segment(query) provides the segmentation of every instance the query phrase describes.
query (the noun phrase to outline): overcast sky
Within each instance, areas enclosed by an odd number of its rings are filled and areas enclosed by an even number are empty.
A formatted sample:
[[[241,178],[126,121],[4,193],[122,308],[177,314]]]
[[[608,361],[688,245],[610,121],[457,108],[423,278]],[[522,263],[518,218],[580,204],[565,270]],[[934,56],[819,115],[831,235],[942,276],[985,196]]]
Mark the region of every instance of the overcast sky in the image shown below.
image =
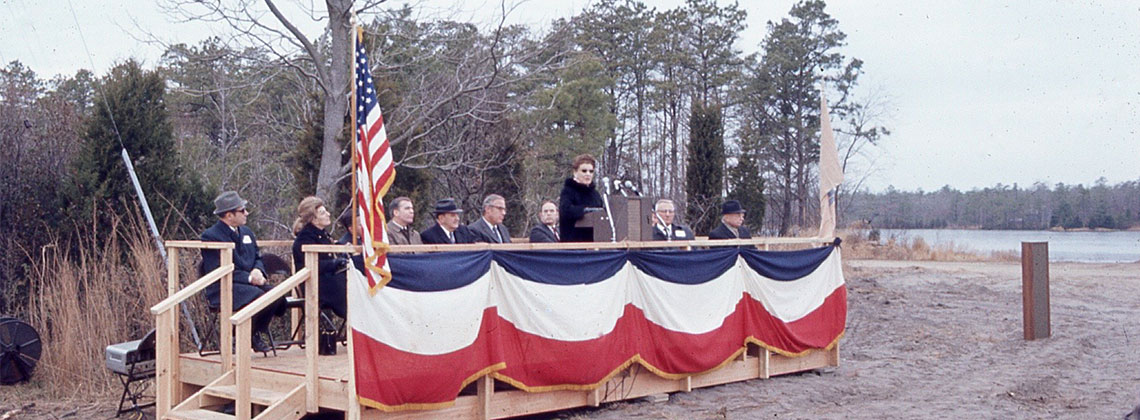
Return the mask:
[[[865,60],[860,94],[883,97],[888,105],[882,123],[892,130],[879,148],[873,164],[864,163],[849,179],[873,169],[865,185],[880,191],[890,185],[903,190],[934,190],[946,185],[965,190],[997,184],[1028,186],[1035,182],[1090,185],[1102,176],[1111,184],[1140,179],[1140,112],[1140,2],[1130,1],[830,1],[827,9],[848,36],[844,54]],[[18,60],[44,78],[92,67],[101,75],[114,63],[133,57],[152,67],[162,53],[161,45],[146,42],[148,32],[167,42],[196,43],[207,36],[225,33],[225,27],[172,22],[152,1],[88,0],[0,0],[0,62]],[[746,53],[758,51],[769,21],[783,18],[794,2],[787,0],[740,0],[748,25],[736,47]],[[498,9],[498,2],[488,0],[413,2],[422,16],[488,22]],[[590,3],[584,0],[524,2],[512,11],[510,21],[543,27],[553,18],[571,16]],[[643,1],[661,11],[679,6],[683,1]],[[301,26],[314,37],[322,29],[318,22]],[[304,0],[305,5],[324,2]]]

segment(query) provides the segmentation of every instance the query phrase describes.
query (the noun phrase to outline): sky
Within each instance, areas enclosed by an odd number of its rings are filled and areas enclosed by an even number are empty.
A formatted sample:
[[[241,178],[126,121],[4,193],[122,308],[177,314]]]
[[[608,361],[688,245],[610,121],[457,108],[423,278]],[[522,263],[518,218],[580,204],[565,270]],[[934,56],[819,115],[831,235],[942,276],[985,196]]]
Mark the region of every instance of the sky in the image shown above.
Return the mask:
[[[848,178],[875,192],[888,188],[933,191],[945,185],[964,190],[1001,184],[1028,187],[1037,182],[1091,185],[1103,176],[1110,185],[1140,179],[1140,29],[1140,3],[1133,1],[930,1],[926,0],[830,1],[826,9],[848,36],[842,54],[865,61],[857,95],[876,99],[882,112],[878,122],[892,132],[848,171]],[[166,43],[196,43],[207,37],[228,32],[222,23],[183,23],[162,12],[155,1],[83,0],[0,0],[0,63],[18,60],[44,78],[88,68],[102,74],[115,63],[132,57],[151,67],[158,61]],[[492,0],[424,0],[410,3],[423,19],[435,17],[478,22],[488,27],[500,15],[500,2]],[[786,17],[793,0],[739,0],[739,6],[748,13],[746,27],[735,47],[746,53],[760,51],[767,23]],[[545,28],[552,19],[572,16],[591,3],[587,0],[533,1],[508,0],[508,22]],[[301,8],[324,2],[280,0],[287,13],[304,15]],[[309,36],[319,35],[323,23],[303,18],[295,20]],[[681,0],[642,0],[648,6],[664,11],[684,4]],[[397,7],[407,2],[391,1],[382,7]]]

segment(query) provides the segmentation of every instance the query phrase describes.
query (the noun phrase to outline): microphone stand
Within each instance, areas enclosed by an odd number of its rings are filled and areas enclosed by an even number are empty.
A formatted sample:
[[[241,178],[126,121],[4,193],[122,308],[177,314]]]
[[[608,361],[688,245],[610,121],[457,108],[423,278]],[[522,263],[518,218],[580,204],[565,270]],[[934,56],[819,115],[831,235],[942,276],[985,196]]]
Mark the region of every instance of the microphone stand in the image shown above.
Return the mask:
[[[614,224],[610,207],[608,200],[608,196],[610,192],[609,178],[604,178],[603,182],[606,186],[605,190],[605,194],[603,196],[603,201],[607,217],[611,231],[611,243],[616,243],[616,229]]]

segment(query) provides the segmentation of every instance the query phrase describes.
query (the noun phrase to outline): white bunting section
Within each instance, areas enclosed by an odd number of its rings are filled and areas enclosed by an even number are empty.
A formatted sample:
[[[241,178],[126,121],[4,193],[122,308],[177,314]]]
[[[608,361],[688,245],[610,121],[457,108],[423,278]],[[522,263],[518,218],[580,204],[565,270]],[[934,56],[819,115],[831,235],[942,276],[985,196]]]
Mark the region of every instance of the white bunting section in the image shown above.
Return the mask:
[[[381,289],[373,296],[369,296],[367,284],[360,272],[350,268],[349,289],[348,295],[353,328],[375,340],[403,351],[426,355],[439,355],[470,346],[477,337],[489,296],[492,274],[487,273],[471,284],[460,288],[437,292],[416,292],[387,287]]]
[[[837,247],[815,271],[799,280],[793,281],[779,281],[766,278],[751,270],[744,270],[745,274],[750,277],[746,282],[746,290],[752,297],[760,302],[770,314],[786,323],[795,321],[807,315],[820,306],[830,294],[844,283],[839,247]]]
[[[471,345],[477,337],[485,308],[496,307],[500,317],[522,331],[553,340],[576,341],[596,339],[611,332],[629,303],[641,309],[647,320],[669,330],[693,334],[707,333],[720,327],[726,318],[733,313],[746,292],[761,303],[770,314],[784,322],[792,322],[805,316],[821,306],[827,297],[844,284],[839,251],[837,247],[816,270],[804,277],[793,281],[779,281],[760,276],[739,257],[735,265],[720,276],[710,281],[694,285],[667,282],[640,271],[629,262],[611,278],[596,283],[581,285],[556,285],[539,283],[512,276],[493,261],[489,271],[473,283],[456,289],[432,292],[414,292],[387,286],[370,297],[365,280],[356,270],[349,270],[349,299],[353,328],[377,341],[402,351],[426,355],[446,354]]]
[[[739,256],[735,265],[720,276],[708,282],[692,285],[667,282],[636,270],[638,279],[637,285],[643,298],[631,302],[645,313],[646,318],[653,323],[673,331],[696,334],[705,333],[719,328],[727,317],[733,313],[742,296],[744,287],[742,271],[750,271],[744,263]]]
[[[512,276],[493,261],[491,272],[497,274],[500,295],[497,302],[499,315],[521,331],[562,341],[581,341],[599,338],[611,332],[622,315],[628,299],[628,286],[631,272],[636,271],[629,262],[611,278],[596,283],[581,285],[557,285],[537,283]]]

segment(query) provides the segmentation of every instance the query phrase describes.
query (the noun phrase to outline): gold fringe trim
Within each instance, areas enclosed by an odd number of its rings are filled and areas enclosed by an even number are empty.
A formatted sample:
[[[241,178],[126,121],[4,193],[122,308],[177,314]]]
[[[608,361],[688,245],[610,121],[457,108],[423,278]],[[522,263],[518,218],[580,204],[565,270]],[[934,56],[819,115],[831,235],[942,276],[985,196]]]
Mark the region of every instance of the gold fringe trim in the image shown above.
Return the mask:
[[[745,337],[744,345],[716,366],[701,372],[676,374],[666,372],[646,361],[638,354],[632,356],[595,383],[587,384],[566,384],[542,386],[529,386],[509,376],[498,373],[507,367],[504,361],[487,367],[470,376],[462,382],[459,388],[462,389],[482,376],[486,375],[529,393],[561,391],[591,391],[600,387],[631,366],[636,363],[657,376],[669,380],[679,380],[687,377],[703,375],[722,369],[731,363],[747,350],[747,344],[753,344],[786,357],[797,358],[814,351],[831,351],[845,335],[844,329],[825,347],[805,350],[797,353],[792,353],[779,349],[752,336]],[[413,403],[391,406],[358,395],[358,400],[363,405],[389,412],[412,410],[432,410],[450,407],[455,404],[455,400],[437,403]]]

